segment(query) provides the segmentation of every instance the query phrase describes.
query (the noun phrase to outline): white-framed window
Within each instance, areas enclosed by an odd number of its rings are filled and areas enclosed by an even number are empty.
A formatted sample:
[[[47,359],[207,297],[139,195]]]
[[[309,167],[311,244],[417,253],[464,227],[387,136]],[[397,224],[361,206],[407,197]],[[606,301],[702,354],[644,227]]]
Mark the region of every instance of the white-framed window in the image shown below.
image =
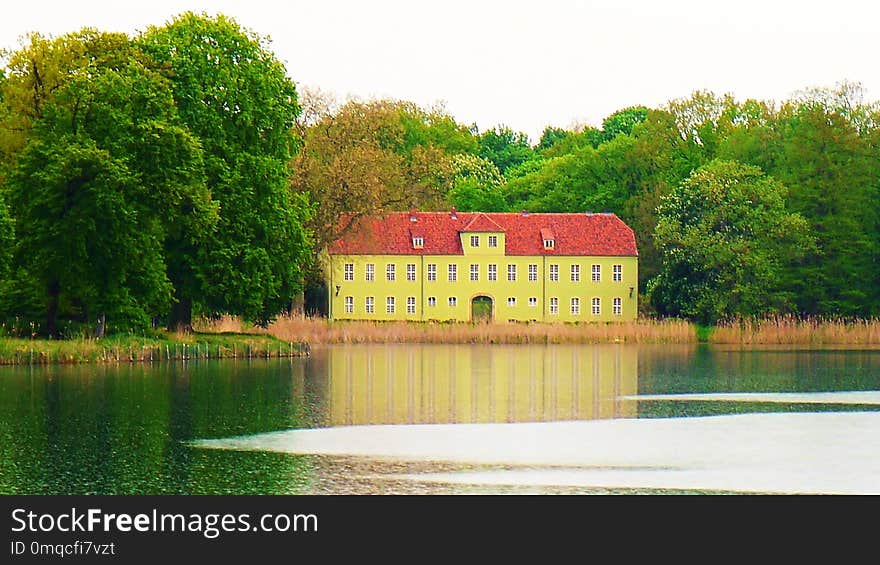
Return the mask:
[[[571,314],[576,316],[580,314],[580,301],[578,297],[572,297],[570,305]]]
[[[555,246],[555,241],[552,239],[545,239],[544,241],[543,239],[545,249],[553,249]]]
[[[395,297],[387,297],[386,300],[386,313],[391,314],[395,313]]]
[[[529,297],[528,302],[528,306],[533,308],[537,307],[537,297]]]
[[[612,282],[622,282],[622,264],[616,264],[612,266]]]
[[[613,300],[613,315],[618,316],[622,316],[622,299],[619,297],[615,297]]]
[[[354,263],[344,263],[344,281],[354,281]]]
[[[369,282],[374,281],[375,273],[375,264],[371,263],[367,263],[365,267],[365,280]]]
[[[593,264],[591,269],[592,275],[592,282],[601,282],[601,265]]]
[[[549,264],[549,280],[552,282],[558,282],[559,278],[559,264]]]
[[[424,238],[422,237],[413,237],[413,247],[417,249],[423,248],[424,246]]]
[[[354,296],[345,296],[344,301],[344,305],[345,313],[350,314],[354,312]]]
[[[556,297],[551,297],[549,300],[549,313],[552,315],[557,315],[558,313],[558,298]]]
[[[407,314],[416,314],[416,297],[407,297],[406,302],[406,306]]]
[[[487,235],[488,241],[488,247],[492,248],[497,247],[498,247],[498,237],[494,235],[489,235],[488,237]]]
[[[428,307],[432,307],[430,308],[436,307],[437,301],[436,297],[431,296],[427,298],[427,303]]]
[[[487,268],[488,270],[488,281],[497,281],[497,264],[489,264]]]
[[[437,264],[427,264],[427,281],[437,281]]]
[[[457,281],[457,265],[455,264],[449,264],[448,267],[448,281],[453,282]]]
[[[406,264],[406,281],[416,281],[416,264]]]
[[[510,281],[516,281],[517,270],[517,266],[514,264],[508,264],[507,273],[507,280]]]
[[[508,307],[515,307],[517,301],[515,297],[510,297],[507,299],[507,303]]]
[[[470,267],[470,280],[473,281],[478,281],[479,279],[479,265],[477,264],[471,264]]]
[[[595,298],[592,298],[592,314],[597,316],[601,314],[601,299],[597,297],[593,297]]]
[[[395,264],[386,264],[386,280],[389,281],[394,281],[395,279]]]
[[[570,278],[571,282],[580,282],[580,264],[572,264],[570,271]]]
[[[375,306],[375,300],[373,296],[368,296],[365,300],[365,310],[367,314],[373,314]]]
[[[534,282],[538,280],[538,264],[528,264],[528,279],[530,282]]]
[[[479,236],[477,235],[471,235],[470,238],[470,246],[473,247],[479,247]]]
[[[457,297],[452,296],[454,297],[448,297],[448,305],[449,307],[453,307],[457,306]]]

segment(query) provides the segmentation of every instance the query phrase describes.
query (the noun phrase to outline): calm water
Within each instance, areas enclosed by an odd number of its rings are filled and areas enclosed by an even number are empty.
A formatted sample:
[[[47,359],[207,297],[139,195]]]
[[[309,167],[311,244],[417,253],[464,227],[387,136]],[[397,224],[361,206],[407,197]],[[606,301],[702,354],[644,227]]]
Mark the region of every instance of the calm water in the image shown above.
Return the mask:
[[[497,443],[498,438],[480,436],[487,430],[506,430],[514,444],[535,428],[588,442],[630,434],[632,452],[648,453],[650,446],[688,430],[658,428],[657,424],[715,422],[698,416],[848,413],[855,417],[880,415],[880,351],[803,351],[785,350],[743,351],[704,346],[653,346],[587,345],[577,346],[343,346],[313,350],[311,359],[231,361],[144,365],[0,368],[0,493],[299,493],[322,492],[470,492],[474,484],[495,485],[488,492],[509,492],[513,485],[548,483],[559,486],[592,484],[571,474],[547,480],[548,472],[536,477],[518,467],[514,479],[487,475],[484,464],[556,465],[555,460],[497,454],[497,459],[467,458],[468,447],[485,451],[479,441]],[[290,438],[265,432],[331,427],[348,436],[318,437],[308,451],[291,448]],[[775,433],[802,424],[772,417],[748,421],[745,427],[759,435],[764,424]],[[627,485],[631,489],[701,490],[685,481],[654,488],[648,479]],[[836,443],[834,457],[855,456],[867,446]],[[604,460],[564,459],[571,469],[597,468]],[[486,424],[554,423],[542,428],[486,426]],[[613,423],[641,422],[637,431],[606,428]],[[431,434],[440,435],[456,452],[449,456]],[[696,439],[688,445],[697,455],[711,450]],[[658,435],[644,445],[635,440],[646,430]],[[833,420],[834,425],[865,427],[863,421]],[[709,490],[726,490],[718,480],[707,482]],[[590,428],[553,428],[587,422]],[[588,451],[563,445],[563,453]],[[459,424],[455,426],[414,426],[410,424]],[[376,434],[421,434],[402,438]],[[447,463],[430,462],[432,452]],[[302,432],[293,443],[304,446]],[[374,453],[377,458],[347,457]],[[383,454],[397,459],[383,462]]]

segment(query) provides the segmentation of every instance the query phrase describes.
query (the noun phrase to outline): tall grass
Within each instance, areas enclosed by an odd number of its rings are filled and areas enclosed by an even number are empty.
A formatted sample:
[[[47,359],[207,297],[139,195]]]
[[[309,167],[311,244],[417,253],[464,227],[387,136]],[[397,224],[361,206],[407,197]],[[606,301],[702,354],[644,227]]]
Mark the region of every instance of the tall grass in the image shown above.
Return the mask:
[[[728,322],[715,327],[709,337],[709,343],[728,344],[824,345],[880,345],[880,318],[850,320],[813,318],[800,318],[792,316],[781,316],[760,320],[744,320]]]
[[[108,363],[211,359],[224,358],[257,358],[303,356],[308,354],[308,346],[302,343],[284,342],[270,335],[196,334],[168,334],[164,337],[116,336],[100,339],[43,340],[39,339],[0,338],[0,365],[54,364],[103,362]]]
[[[695,325],[679,320],[640,320],[633,322],[599,324],[503,323],[398,322],[344,321],[329,321],[325,319],[296,316],[286,316],[278,319],[264,331],[282,340],[301,340],[313,344],[354,343],[450,343],[475,344],[590,343],[688,343],[696,341]]]

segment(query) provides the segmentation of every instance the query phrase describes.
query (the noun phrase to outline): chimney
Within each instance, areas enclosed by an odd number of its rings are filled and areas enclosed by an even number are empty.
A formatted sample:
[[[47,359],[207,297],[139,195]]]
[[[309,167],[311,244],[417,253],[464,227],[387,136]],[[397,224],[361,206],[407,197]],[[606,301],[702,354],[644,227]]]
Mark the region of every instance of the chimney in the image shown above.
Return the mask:
[[[528,217],[529,215],[529,211],[527,210],[523,210],[522,209],[521,214],[524,217]]]
[[[412,222],[416,222],[419,220],[418,219],[416,215],[416,210],[414,209],[410,209],[409,213],[410,215],[410,221]]]
[[[450,215],[451,219],[456,220],[457,218],[457,211],[455,207],[454,206],[451,210],[451,214]]]

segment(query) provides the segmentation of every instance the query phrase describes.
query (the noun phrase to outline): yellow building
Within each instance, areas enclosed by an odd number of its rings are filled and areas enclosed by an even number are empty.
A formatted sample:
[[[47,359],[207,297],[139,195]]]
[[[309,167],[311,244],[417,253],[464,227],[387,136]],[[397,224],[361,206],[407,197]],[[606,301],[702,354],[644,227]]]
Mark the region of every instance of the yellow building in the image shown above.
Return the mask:
[[[614,214],[459,213],[451,212],[397,212],[381,216],[343,220],[343,236],[326,250],[330,319],[441,321],[468,321],[472,320],[570,322],[634,320],[637,316],[637,248],[633,231]]]

